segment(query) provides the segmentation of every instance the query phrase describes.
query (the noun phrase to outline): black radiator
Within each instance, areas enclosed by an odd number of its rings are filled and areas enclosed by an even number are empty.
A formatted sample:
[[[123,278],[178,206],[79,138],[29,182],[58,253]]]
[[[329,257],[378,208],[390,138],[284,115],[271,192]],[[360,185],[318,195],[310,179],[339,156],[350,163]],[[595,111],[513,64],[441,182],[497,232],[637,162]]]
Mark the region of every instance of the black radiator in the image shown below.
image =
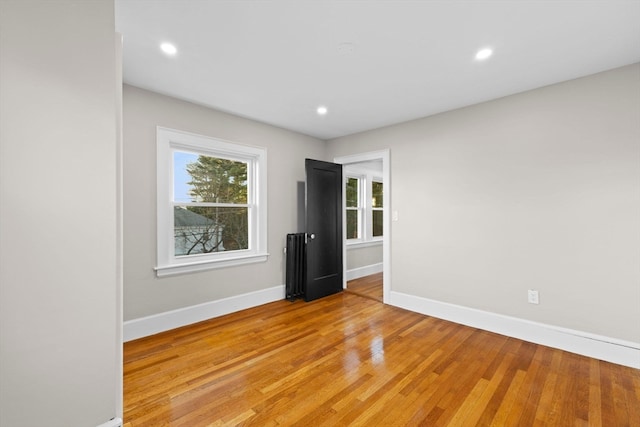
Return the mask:
[[[305,270],[306,258],[305,233],[293,233],[287,234],[286,247],[286,299],[292,301],[298,298],[304,297]]]

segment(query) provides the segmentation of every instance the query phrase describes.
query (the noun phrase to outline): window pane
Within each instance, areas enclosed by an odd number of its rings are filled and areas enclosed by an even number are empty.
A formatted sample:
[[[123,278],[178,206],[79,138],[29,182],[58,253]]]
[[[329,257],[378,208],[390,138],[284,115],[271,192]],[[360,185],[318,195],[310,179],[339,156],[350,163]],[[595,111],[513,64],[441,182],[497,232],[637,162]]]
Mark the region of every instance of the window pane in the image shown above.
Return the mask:
[[[359,180],[356,178],[348,178],[346,188],[346,207],[358,207],[358,188]]]
[[[177,202],[191,202],[192,198],[190,195],[190,185],[187,183],[191,181],[191,178],[187,171],[186,166],[191,163],[195,163],[198,158],[197,154],[182,152],[173,152],[174,171],[173,194],[173,200]]]
[[[174,216],[175,256],[189,255],[228,251],[248,249],[248,208],[244,207],[237,208],[217,207],[174,207]]]
[[[383,183],[374,181],[372,183],[372,207],[377,208],[382,208],[383,206]]]
[[[197,154],[175,151],[174,156],[174,201],[179,202],[237,203],[242,204],[247,204],[247,175],[248,163]]]
[[[359,237],[358,234],[359,227],[358,226],[358,210],[347,210],[346,213],[347,228],[346,233],[347,239],[356,239]]]
[[[373,212],[372,210],[373,228],[373,235],[374,237],[383,235],[383,211],[379,210],[374,210]]]

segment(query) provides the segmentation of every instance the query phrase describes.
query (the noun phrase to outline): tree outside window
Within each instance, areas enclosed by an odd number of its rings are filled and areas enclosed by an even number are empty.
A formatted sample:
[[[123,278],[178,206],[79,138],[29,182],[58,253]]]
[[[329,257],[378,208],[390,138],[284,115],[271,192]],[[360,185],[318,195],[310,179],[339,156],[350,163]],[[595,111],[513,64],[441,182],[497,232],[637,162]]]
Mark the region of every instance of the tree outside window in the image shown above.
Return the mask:
[[[348,177],[346,187],[346,239],[359,239],[361,235],[361,209],[360,178]]]
[[[383,183],[378,181],[372,181],[372,204],[371,202],[372,210],[372,233],[373,237],[383,236]]]

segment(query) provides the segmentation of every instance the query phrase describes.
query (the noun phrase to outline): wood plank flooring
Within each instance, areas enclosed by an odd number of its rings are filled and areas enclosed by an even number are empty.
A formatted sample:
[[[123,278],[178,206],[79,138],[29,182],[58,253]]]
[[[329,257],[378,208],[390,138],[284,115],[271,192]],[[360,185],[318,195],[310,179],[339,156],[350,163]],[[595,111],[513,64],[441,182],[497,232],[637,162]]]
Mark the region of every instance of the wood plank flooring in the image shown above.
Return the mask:
[[[280,301],[127,343],[124,349],[124,406],[125,427],[186,426],[482,426],[600,426],[607,427],[640,426],[640,371],[463,326],[385,305],[372,299],[345,292],[309,303]]]
[[[382,302],[383,300],[383,272],[348,281],[346,291],[352,293]]]

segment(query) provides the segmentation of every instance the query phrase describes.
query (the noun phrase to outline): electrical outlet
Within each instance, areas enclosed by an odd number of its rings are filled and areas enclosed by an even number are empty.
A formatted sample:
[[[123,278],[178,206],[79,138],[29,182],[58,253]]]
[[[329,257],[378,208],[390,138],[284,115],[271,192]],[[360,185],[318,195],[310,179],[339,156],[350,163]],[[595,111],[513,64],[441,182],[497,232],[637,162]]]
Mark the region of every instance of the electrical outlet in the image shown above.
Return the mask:
[[[539,294],[537,290],[528,290],[528,303],[535,304],[539,304]]]

